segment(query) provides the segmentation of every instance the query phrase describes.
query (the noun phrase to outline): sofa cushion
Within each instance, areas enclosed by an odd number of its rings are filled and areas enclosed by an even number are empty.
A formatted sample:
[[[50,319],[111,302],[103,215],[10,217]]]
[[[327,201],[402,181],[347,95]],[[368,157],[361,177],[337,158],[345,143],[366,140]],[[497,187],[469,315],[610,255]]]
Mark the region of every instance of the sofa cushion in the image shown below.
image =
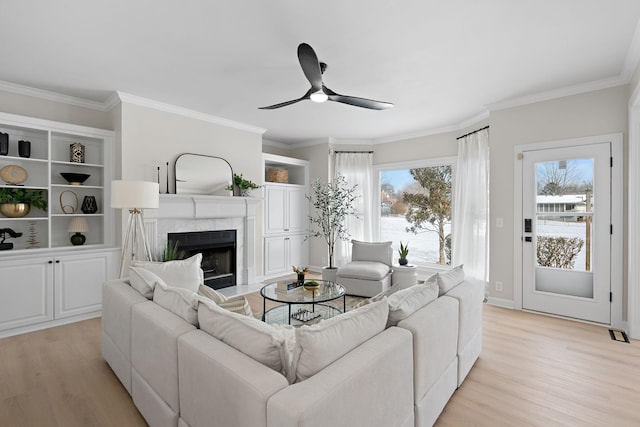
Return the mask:
[[[140,267],[129,267],[129,279],[130,285],[142,295],[148,299],[153,299],[155,284],[159,282],[164,283],[164,281],[157,275],[151,271]]]
[[[395,326],[399,322],[410,316],[416,311],[428,304],[437,298],[439,290],[438,286],[431,283],[415,285],[405,289],[400,290],[391,295],[387,300],[389,305],[389,316],[387,326]]]
[[[369,339],[383,331],[387,322],[388,310],[388,304],[385,297],[383,299],[360,308],[320,322],[314,325],[300,327],[296,331],[296,341],[294,354],[288,378],[290,382],[298,382],[307,379]]]
[[[253,313],[247,298],[243,295],[239,295],[231,297],[226,297],[221,293],[210,287],[200,283],[198,290],[198,295],[208,298],[214,302],[220,307],[232,312],[253,317]]]
[[[380,300],[391,295],[400,290],[400,284],[395,284],[370,298],[366,298],[356,304],[353,308],[356,309]]]
[[[436,278],[437,283],[439,287],[439,295],[442,295],[446,293],[462,282],[464,281],[465,277],[463,269],[463,265],[462,264],[444,272],[437,273]]]
[[[157,282],[154,288],[153,301],[157,304],[175,314],[194,326],[198,326],[198,317],[197,312],[199,299],[197,294],[182,288],[169,287],[162,282]]]
[[[365,261],[352,261],[343,266],[339,267],[337,275],[340,277],[366,279],[376,281],[381,280],[391,272],[391,268],[387,265],[379,262]]]
[[[132,261],[132,267],[139,267],[144,268],[152,272],[161,278],[168,286],[175,287],[184,288],[193,292],[197,292],[199,284],[204,283],[204,274],[201,268],[202,253],[199,253],[187,259],[163,262],[141,261]]]
[[[392,241],[380,242],[365,242],[354,240],[352,240],[352,261],[371,261],[383,263],[390,266],[392,262]]]
[[[222,309],[211,301],[202,298],[198,307],[198,317],[200,329],[266,366],[286,376],[289,364],[289,359],[285,334],[279,329],[252,317],[245,316]]]

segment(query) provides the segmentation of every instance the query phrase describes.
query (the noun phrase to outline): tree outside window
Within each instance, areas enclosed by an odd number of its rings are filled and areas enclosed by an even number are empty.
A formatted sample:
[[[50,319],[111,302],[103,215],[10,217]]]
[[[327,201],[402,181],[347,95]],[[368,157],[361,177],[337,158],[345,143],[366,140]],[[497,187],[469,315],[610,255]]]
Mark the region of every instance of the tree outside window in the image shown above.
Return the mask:
[[[396,248],[400,241],[409,242],[410,252],[408,257],[412,263],[428,263],[451,264],[451,235],[452,189],[452,165],[440,165],[438,166],[385,170],[380,172],[380,240],[391,240]]]

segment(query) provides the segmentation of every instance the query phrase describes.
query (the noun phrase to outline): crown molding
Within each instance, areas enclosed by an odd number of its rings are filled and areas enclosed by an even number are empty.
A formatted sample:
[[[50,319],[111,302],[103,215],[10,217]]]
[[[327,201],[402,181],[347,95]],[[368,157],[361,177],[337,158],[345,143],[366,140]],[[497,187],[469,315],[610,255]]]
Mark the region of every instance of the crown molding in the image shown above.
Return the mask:
[[[526,105],[550,100],[614,87],[627,84],[629,82],[621,75],[618,76],[599,80],[586,83],[569,86],[557,89],[519,97],[513,98],[487,105],[489,112]]]
[[[640,65],[640,19],[637,24],[628,50],[625,59],[621,73],[621,77],[625,79],[627,83],[630,82],[634,74]]]
[[[215,124],[263,135],[266,129],[222,118],[192,110],[160,102],[118,91],[117,95],[120,101],[153,109],[183,116]]]
[[[263,138],[262,141],[262,145],[276,148],[285,149],[291,149],[292,145]]]
[[[103,103],[61,94],[58,93],[17,84],[4,81],[0,81],[0,90],[7,92],[41,99],[95,110],[106,112],[108,111]]]
[[[292,149],[309,147],[317,145],[326,144],[332,144],[336,143],[336,142],[335,138],[331,137],[325,137],[327,138],[323,138],[314,140],[305,141],[288,145],[288,147]]]
[[[437,128],[428,129],[409,134],[405,134],[391,137],[373,140],[374,145],[405,140],[413,139],[459,131],[471,126],[476,123],[488,118],[490,113],[488,110],[483,110],[477,114],[466,119],[456,124]]]

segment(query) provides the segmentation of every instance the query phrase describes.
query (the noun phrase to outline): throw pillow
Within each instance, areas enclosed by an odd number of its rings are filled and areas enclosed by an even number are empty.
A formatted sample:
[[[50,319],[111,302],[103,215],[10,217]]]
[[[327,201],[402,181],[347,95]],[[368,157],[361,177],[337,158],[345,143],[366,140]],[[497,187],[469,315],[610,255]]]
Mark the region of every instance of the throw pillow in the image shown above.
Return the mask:
[[[131,266],[144,268],[152,272],[158,276],[167,284],[172,287],[177,287],[187,289],[196,293],[200,284],[204,282],[203,273],[201,267],[202,254],[199,253],[187,259],[163,262],[141,261],[134,261]]]
[[[385,290],[377,294],[372,297],[364,299],[356,304],[353,308],[355,309],[372,303],[380,300],[384,298],[384,297],[388,297],[396,292],[400,289],[400,284],[394,284]]]
[[[445,272],[441,272],[436,275],[437,283],[440,288],[439,295],[443,295],[463,281],[464,281],[465,277],[463,269],[463,265],[462,264]]]
[[[194,326],[198,326],[198,303],[199,299],[196,293],[180,288],[170,287],[160,281],[154,286],[153,301],[157,304],[177,315]]]
[[[244,295],[239,295],[231,297],[227,297],[213,289],[201,283],[198,290],[198,294],[202,296],[210,299],[219,306],[229,311],[244,315],[253,317],[253,313],[248,300]]]
[[[164,283],[162,279],[152,272],[143,268],[129,267],[129,281],[131,286],[148,299],[153,299],[155,284],[159,282]]]
[[[396,326],[398,322],[408,317],[416,311],[425,306],[437,298],[439,289],[438,286],[432,283],[428,283],[421,285],[415,285],[397,292],[392,295],[388,298],[389,310],[389,314],[387,326]]]
[[[387,322],[388,310],[388,304],[385,297],[383,299],[360,308],[326,320],[314,325],[300,327],[296,331],[296,346],[288,378],[290,383],[307,379],[369,339],[383,331]]]
[[[283,331],[257,319],[228,311],[219,307],[211,301],[202,298],[198,307],[198,317],[200,329],[246,355],[270,368],[287,376],[287,368],[290,364],[287,349],[287,339]]]

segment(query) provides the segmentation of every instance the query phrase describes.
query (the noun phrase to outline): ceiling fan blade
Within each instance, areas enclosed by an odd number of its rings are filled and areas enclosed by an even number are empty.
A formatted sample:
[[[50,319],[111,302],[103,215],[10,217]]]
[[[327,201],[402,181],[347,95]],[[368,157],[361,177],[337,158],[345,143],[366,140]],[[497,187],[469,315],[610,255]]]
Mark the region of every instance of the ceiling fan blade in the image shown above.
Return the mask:
[[[305,43],[301,43],[298,47],[298,58],[302,69],[307,79],[310,83],[314,92],[320,90],[322,87],[322,73],[319,61],[315,52],[311,47],[311,46]]]
[[[301,97],[300,98],[284,102],[268,106],[263,107],[259,107],[259,109],[269,109],[267,110],[275,109],[290,105],[299,102],[303,100],[310,99],[310,94],[312,93],[312,89],[311,89]]]
[[[364,108],[378,110],[382,110],[390,108],[395,105],[392,103],[356,97],[351,96],[341,95],[329,89],[325,86],[323,86],[323,90],[328,96],[328,100],[332,101],[339,102],[351,105]]]

